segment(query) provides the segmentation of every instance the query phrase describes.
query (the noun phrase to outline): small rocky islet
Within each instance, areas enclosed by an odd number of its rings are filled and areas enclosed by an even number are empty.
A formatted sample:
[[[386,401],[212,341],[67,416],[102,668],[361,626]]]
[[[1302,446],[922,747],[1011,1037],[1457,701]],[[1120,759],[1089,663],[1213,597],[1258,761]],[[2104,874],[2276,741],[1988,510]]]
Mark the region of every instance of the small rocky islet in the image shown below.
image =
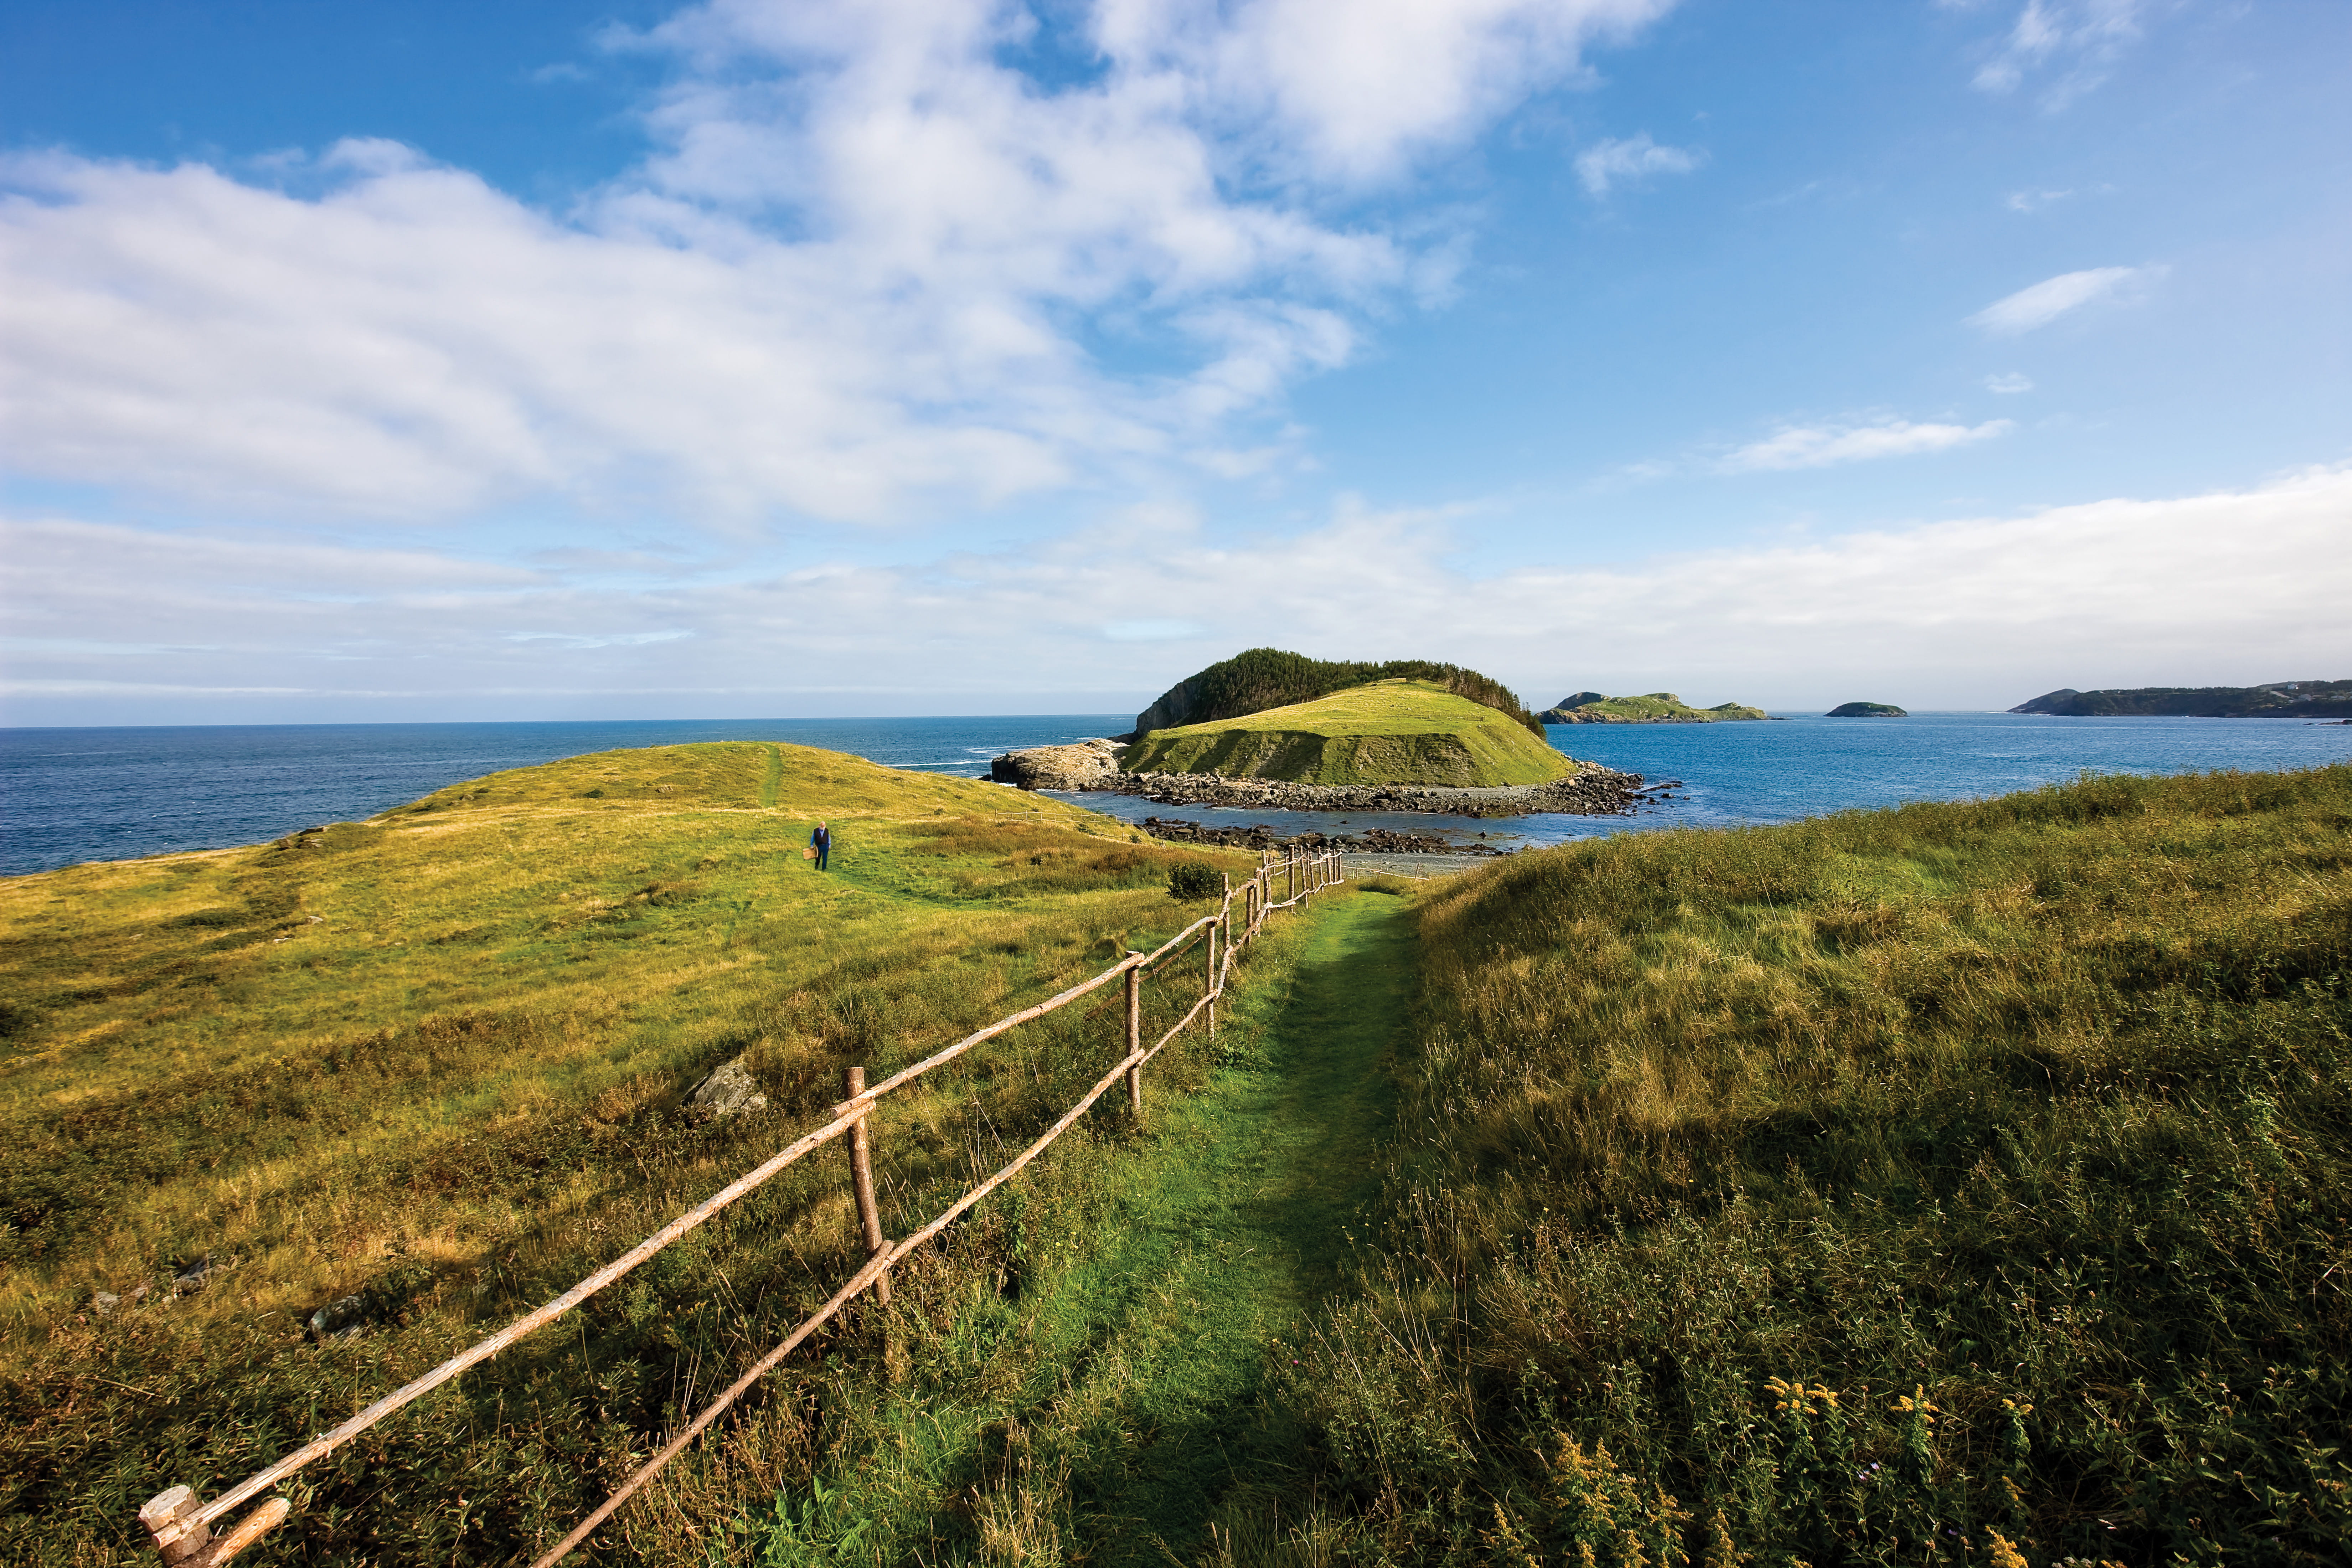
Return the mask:
[[[1187,678],[1139,715],[1134,733],[1005,753],[992,763],[991,778],[1026,790],[1121,793],[1165,804],[1325,814],[1407,812],[1483,818],[1551,813],[1623,816],[1645,798],[1641,777],[1568,758],[1543,738],[1543,721],[1501,685],[1472,671],[1426,661],[1339,666],[1260,648]],[[1279,839],[1265,826],[1226,828],[1153,816],[1141,825],[1156,837],[1266,848],[1279,843],[1390,853],[1464,853],[1464,847],[1443,837],[1370,829],[1356,834],[1311,833]]]

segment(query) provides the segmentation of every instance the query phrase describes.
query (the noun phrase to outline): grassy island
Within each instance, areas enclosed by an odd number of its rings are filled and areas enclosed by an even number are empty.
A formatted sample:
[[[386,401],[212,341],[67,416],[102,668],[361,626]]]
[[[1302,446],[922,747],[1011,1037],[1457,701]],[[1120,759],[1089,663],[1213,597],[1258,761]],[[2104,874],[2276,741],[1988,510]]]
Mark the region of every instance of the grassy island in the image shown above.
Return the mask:
[[[1208,773],[1328,785],[1417,784],[1493,786],[1545,784],[1574,774],[1577,765],[1507,714],[1421,679],[1390,679],[1349,688],[1313,700],[1222,720],[1152,731],[1129,747],[1123,764],[1132,772]]]
[[[1765,720],[1769,717],[1760,709],[1730,701],[1707,709],[1691,707],[1672,692],[1657,692],[1637,696],[1600,699],[1591,693],[1581,693],[1538,716],[1547,723],[1656,723]]]

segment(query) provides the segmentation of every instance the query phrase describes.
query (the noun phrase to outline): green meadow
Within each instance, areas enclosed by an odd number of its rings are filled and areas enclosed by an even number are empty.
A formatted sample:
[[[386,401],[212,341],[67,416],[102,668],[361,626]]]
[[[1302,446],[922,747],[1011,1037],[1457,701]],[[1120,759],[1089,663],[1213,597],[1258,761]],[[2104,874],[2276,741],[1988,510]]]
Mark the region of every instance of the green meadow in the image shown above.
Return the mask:
[[[1381,1229],[1360,1257],[1359,1295],[1330,1309],[1293,1394],[1318,1441],[1323,1503],[1293,1511],[1283,1548],[1293,1561],[1660,1563],[2341,1563],[2352,1522],[2352,766],[2294,773],[2103,778],[1977,803],[1922,804],[1752,830],[1627,835],[1495,864],[1420,900],[1421,996],[1402,1055]]]
[[[594,755],[472,781],[384,815],[247,848],[77,868],[0,882],[0,981],[8,998],[0,1068],[0,1556],[11,1562],[144,1562],[137,1504],[174,1481],[213,1491],[563,1288],[756,1162],[838,1097],[843,1066],[894,1067],[1064,986],[1213,909],[1169,898],[1170,868],[1205,860],[1242,873],[1255,857],[1166,849],[1095,815],[987,784],[911,775],[802,747],[728,743]],[[792,1324],[854,1255],[841,1154],[828,1149],[566,1319],[297,1480],[297,1514],[254,1562],[498,1561],[562,1533],[661,1428]],[[924,1094],[895,1096],[879,1127],[887,1215],[903,1230],[1063,1108],[1119,1050],[1117,987],[984,1049]],[[719,1517],[766,1503],[807,1458],[803,1413],[786,1398],[759,1413],[730,1457],[685,1485]],[[902,1318],[996,1272],[989,1218],[906,1273]],[[682,1103],[704,1072],[742,1056],[770,1107],[705,1126]],[[313,1344],[302,1331],[312,1311],[357,1293],[366,1331]],[[1197,958],[1181,978],[1147,985],[1148,1023],[1172,1017],[1198,994]],[[646,1561],[704,1561],[695,1533],[655,1531]],[[820,876],[798,852],[821,816],[836,835],[831,872]],[[1063,1142],[1083,1170],[1083,1142],[1129,1136],[1108,1111]],[[1154,1065],[1154,1089],[1198,1075],[1202,1058],[1173,1049]],[[199,1289],[173,1281],[210,1259]]]
[[[670,1563],[1684,1566],[1978,1563],[1986,1568],[2340,1563],[2352,1523],[2352,766],[2289,773],[2102,778],[1996,799],[1848,814],[1768,828],[1628,834],[1501,860],[1451,879],[1360,879],[1270,921],[1218,1019],[1153,1062],[1143,1126],[1110,1103],[793,1360],[594,1541],[588,1562]],[[58,1564],[145,1562],[131,1513],[174,1480],[213,1491],[573,1281],[820,1117],[848,1063],[896,1067],[1206,913],[1166,891],[1172,868],[1249,858],[1168,849],[1054,800],[782,747],[708,746],[593,756],[471,783],[391,814],[255,848],[79,868],[0,883],[8,1084],[0,1558]],[[856,1262],[843,1157],[829,1149],[551,1328],[304,1473],[257,1563],[509,1563],[551,1542]],[[1117,1053],[1117,991],[980,1049],[883,1113],[877,1134],[886,1225],[901,1233],[1045,1126]],[[681,1101],[702,1072],[744,1057],[771,1108],[704,1124]],[[1197,994],[1192,958],[1145,992],[1150,1028]],[[365,1331],[314,1343],[305,1316],[357,1292]],[[835,871],[820,878],[797,853],[820,814],[836,827]],[[209,1254],[215,1271],[175,1298],[173,1279]]]

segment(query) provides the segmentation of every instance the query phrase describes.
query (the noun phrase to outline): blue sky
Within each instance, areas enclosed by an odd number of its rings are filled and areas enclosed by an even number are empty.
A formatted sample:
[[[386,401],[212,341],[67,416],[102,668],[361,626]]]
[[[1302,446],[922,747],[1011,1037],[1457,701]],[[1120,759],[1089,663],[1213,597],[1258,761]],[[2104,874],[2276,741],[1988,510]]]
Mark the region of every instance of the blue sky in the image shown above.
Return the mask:
[[[2352,567],[2352,8],[2326,0],[1920,0],[1759,6],[1719,0],[1102,0],[1097,4],[215,4],[20,0],[0,14],[0,721],[20,723],[1129,710],[1202,663],[1265,642],[1330,657],[1436,657],[1486,668],[1541,703],[1583,687],[1805,708],[1863,697],[1921,707],[2004,707],[2051,688],[2352,676],[2342,612]]]

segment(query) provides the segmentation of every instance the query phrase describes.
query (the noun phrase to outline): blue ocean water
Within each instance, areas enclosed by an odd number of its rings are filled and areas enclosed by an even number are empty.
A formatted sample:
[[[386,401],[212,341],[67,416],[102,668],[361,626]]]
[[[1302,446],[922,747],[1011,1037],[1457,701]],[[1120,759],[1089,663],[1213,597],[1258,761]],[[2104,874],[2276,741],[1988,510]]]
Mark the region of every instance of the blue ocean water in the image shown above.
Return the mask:
[[[1100,714],[982,718],[0,729],[0,874],[20,874],[75,863],[257,842],[325,821],[361,819],[462,779],[588,752],[713,740],[773,740],[848,752],[887,765],[978,777],[1002,751],[1122,731],[1129,716]],[[1549,736],[1567,753],[1681,786],[1671,802],[1626,819],[1548,815],[1484,822],[1404,814],[1348,817],[1350,831],[1379,826],[1507,847],[1677,825],[1713,826],[1781,821],[1846,807],[1988,795],[2073,778],[2084,770],[2137,772],[2295,768],[2352,758],[2352,728],[2278,720],[2074,719],[1948,712],[1887,721],[1791,716],[1786,721],[1656,726],[1555,726]],[[1236,825],[1263,822],[1285,834],[1335,825],[1323,816],[1163,806],[1125,795],[1066,796],[1129,821],[1154,815]]]

